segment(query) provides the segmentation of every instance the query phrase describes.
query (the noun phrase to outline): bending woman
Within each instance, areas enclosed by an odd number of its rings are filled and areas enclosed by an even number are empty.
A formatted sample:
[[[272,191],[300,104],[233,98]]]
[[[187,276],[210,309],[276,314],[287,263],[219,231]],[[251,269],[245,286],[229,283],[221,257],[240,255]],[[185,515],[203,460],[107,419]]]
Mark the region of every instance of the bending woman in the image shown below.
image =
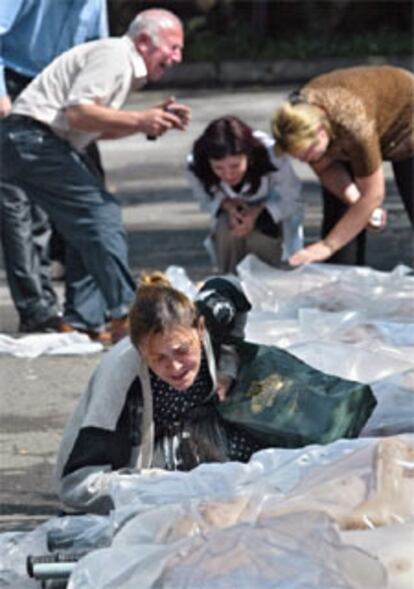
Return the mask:
[[[205,244],[218,271],[222,273],[234,273],[238,263],[249,253],[255,254],[263,261],[273,266],[280,266],[281,262],[303,247],[303,204],[300,182],[294,173],[287,157],[275,157],[273,152],[274,142],[266,133],[255,131],[235,116],[225,116],[211,122],[194,144],[192,153],[188,158],[188,177],[194,196],[199,202],[201,209],[211,214],[211,234]]]
[[[57,473],[59,495],[66,506],[87,512],[106,513],[114,506],[109,487],[115,474],[135,472],[142,468],[158,467],[173,470],[187,470],[202,462],[234,460],[247,461],[260,446],[244,432],[220,420],[214,407],[218,399],[223,399],[237,373],[238,359],[234,348],[225,341],[231,337],[241,338],[250,306],[235,277],[211,278],[204,284],[194,304],[183,294],[173,288],[164,275],[157,273],[143,277],[130,313],[130,335],[107,353],[93,375],[86,391],[66,426],[58,456]]]
[[[364,264],[365,229],[374,210],[382,204],[385,194],[383,160],[391,161],[397,186],[410,220],[414,224],[413,176],[414,172],[414,118],[413,114],[414,76],[411,72],[395,67],[382,66],[350,68],[334,71],[311,80],[276,111],[272,123],[277,151],[286,152],[310,165],[319,177],[323,187],[324,215],[321,240],[295,253],[288,261],[293,265],[329,260],[336,263]]]

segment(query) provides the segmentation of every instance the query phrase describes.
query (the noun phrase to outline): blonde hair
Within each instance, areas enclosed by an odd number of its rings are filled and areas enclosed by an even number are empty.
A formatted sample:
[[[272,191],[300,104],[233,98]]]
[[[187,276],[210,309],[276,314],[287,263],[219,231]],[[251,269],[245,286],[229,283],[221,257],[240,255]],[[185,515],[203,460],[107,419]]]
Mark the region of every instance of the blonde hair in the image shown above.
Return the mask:
[[[152,334],[163,333],[173,327],[181,326],[188,327],[197,327],[198,314],[194,303],[183,293],[174,288],[166,276],[160,272],[152,273],[142,273],[140,277],[140,283],[136,294],[136,298],[129,313],[130,329],[130,338],[133,345],[137,348],[144,337]]]
[[[275,152],[278,154],[285,152],[291,153],[308,148],[311,143],[316,139],[317,131],[323,126],[327,132],[329,136],[331,132],[331,126],[327,117],[323,110],[316,106],[305,103],[301,103],[293,105],[289,102],[284,102],[276,111],[272,119],[271,125],[273,135],[276,141]]]

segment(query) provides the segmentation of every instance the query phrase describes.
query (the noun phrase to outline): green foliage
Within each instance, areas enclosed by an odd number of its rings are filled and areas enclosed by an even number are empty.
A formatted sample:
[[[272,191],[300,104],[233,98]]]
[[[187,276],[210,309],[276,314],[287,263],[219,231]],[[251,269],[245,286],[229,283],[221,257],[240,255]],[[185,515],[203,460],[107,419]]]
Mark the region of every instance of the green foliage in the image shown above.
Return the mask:
[[[185,58],[186,62],[195,61],[210,61],[216,63],[225,60],[247,59],[256,60],[297,59],[310,59],[330,57],[389,56],[413,55],[413,39],[410,32],[381,30],[377,32],[356,33],[352,34],[339,32],[332,34],[293,33],[287,38],[280,36],[257,38],[247,25],[231,29],[225,34],[220,35],[216,34],[209,29],[199,27],[203,19],[195,18],[188,21],[186,27],[186,35]]]

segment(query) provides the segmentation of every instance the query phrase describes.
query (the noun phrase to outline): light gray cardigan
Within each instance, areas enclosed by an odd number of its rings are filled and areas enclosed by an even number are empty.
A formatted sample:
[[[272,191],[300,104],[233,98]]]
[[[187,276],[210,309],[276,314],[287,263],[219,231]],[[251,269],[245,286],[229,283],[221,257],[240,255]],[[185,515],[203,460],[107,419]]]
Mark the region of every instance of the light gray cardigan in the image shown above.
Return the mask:
[[[79,510],[98,513],[107,513],[113,504],[110,493],[111,484],[120,473],[133,471],[138,472],[142,468],[149,468],[152,464],[154,444],[154,429],[152,395],[148,366],[131,343],[129,338],[125,338],[105,355],[92,376],[85,392],[80,399],[65,428],[57,458],[56,475],[57,491],[60,498],[65,505]],[[81,429],[88,427],[95,427],[115,432],[117,423],[126,402],[127,393],[132,383],[138,376],[141,381],[143,399],[143,410],[141,422],[141,444],[131,456],[129,466],[123,471],[113,471],[111,465],[88,466],[79,469],[63,477],[62,473]],[[205,350],[212,382],[212,394],[215,390],[217,379],[214,355],[209,335],[206,330],[203,345]]]

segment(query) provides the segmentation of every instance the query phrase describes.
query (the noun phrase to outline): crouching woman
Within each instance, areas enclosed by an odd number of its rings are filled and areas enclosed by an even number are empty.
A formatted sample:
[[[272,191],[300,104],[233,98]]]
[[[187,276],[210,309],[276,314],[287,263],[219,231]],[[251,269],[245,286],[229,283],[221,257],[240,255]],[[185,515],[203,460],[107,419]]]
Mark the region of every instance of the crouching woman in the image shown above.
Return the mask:
[[[246,433],[220,419],[215,408],[218,401],[223,400],[237,373],[238,359],[235,349],[228,341],[243,336],[249,304],[235,276],[210,278],[204,285],[194,303],[174,288],[160,272],[143,276],[130,312],[130,338],[125,338],[106,355],[98,366],[65,429],[57,461],[58,493],[65,506],[88,512],[107,513],[113,506],[110,488],[114,474],[136,472],[143,468],[157,467],[172,470],[188,470],[202,462],[234,460],[247,461],[260,445]]]

